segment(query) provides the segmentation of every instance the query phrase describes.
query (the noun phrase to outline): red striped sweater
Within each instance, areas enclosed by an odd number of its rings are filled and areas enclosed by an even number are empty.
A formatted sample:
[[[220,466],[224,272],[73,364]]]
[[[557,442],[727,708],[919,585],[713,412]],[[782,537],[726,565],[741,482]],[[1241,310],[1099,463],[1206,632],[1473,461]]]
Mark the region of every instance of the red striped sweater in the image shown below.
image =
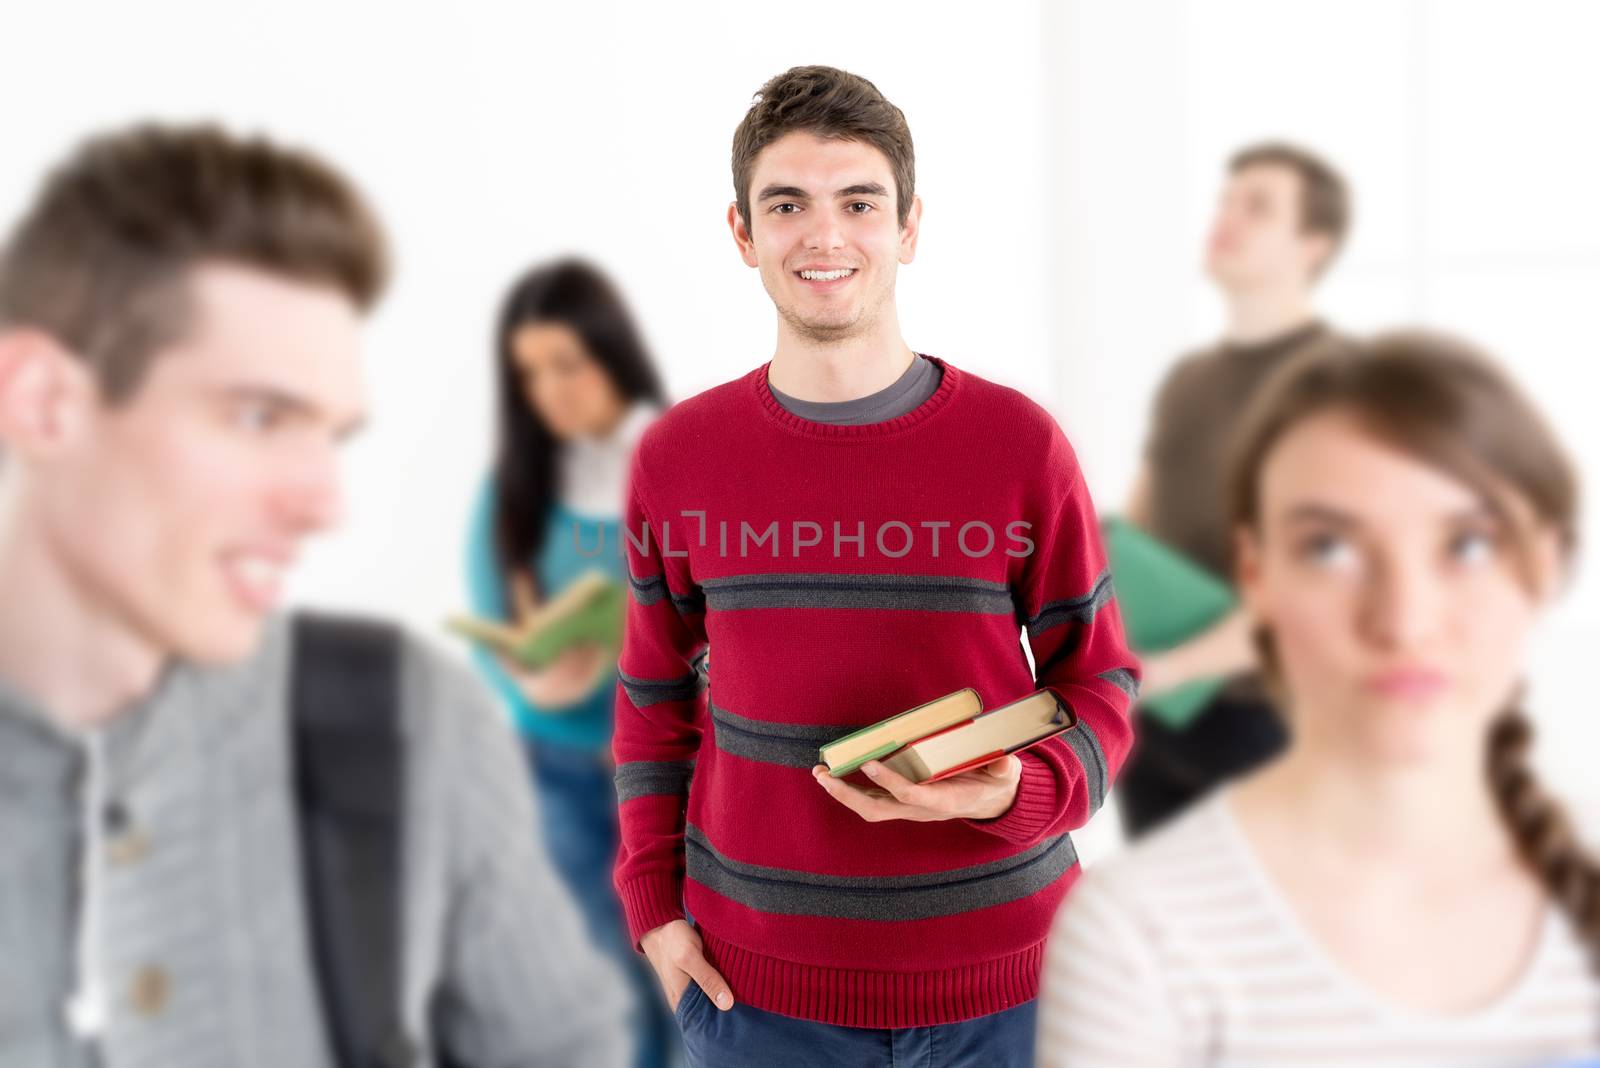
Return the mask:
[[[1070,445],[1050,414],[1023,395],[939,361],[945,373],[936,392],[913,411],[876,425],[816,424],[781,408],[766,385],[767,365],[677,405],[647,431],[634,457],[623,539],[632,586],[616,701],[615,751],[622,837],[615,878],[634,939],[688,911],[737,999],[765,1011],[848,1026],[901,1027],[952,1022],[1002,1010],[1035,997],[1047,927],[1078,869],[1069,836],[1099,807],[1130,746],[1129,706],[1139,669],[1124,640],[1092,506]],[[1078,727],[1022,755],[1023,775],[1011,810],[994,820],[868,823],[828,796],[810,774],[820,743],[966,685],[991,709],[1047,685],[1076,713]],[[1037,668],[1031,672],[1020,640],[1025,633]]]

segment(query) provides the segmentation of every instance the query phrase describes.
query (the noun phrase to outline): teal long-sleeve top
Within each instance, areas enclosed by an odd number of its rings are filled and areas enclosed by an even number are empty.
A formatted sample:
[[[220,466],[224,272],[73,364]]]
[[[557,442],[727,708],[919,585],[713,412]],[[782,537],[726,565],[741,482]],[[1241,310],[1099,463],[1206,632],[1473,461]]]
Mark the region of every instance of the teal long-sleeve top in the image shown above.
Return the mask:
[[[598,750],[610,745],[617,673],[614,663],[587,697],[576,706],[556,711],[542,709],[529,702],[493,654],[475,643],[473,653],[476,664],[499,695],[515,726],[523,735],[536,740]],[[620,519],[583,515],[553,501],[548,513],[548,526],[543,547],[531,565],[543,597],[553,596],[586,571],[598,569],[621,583],[625,566],[620,549]],[[498,567],[494,551],[495,505],[492,483],[486,479],[475,506],[468,539],[467,568],[470,607],[473,613],[488,619],[509,620],[508,585]]]

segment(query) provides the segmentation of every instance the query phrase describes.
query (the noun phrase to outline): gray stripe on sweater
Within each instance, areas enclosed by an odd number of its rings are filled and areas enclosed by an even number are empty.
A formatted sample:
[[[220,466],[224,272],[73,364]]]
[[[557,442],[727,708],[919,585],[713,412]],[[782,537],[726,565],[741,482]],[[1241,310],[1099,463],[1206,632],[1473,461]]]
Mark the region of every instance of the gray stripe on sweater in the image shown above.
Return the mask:
[[[1115,598],[1110,570],[1103,570],[1096,579],[1091,591],[1081,596],[1048,602],[1042,606],[1039,612],[1024,622],[1031,638],[1037,638],[1040,633],[1066,622],[1091,623],[1100,609]]]
[[[846,735],[859,728],[786,724],[751,719],[729,711],[711,702],[711,714],[714,726],[714,740],[718,750],[755,761],[796,768],[809,768],[820,763],[819,747]]]
[[[649,606],[661,600],[667,593],[667,587],[664,577],[659,575],[639,579],[629,572],[628,577],[629,587],[635,602],[642,606]]]
[[[636,603],[642,606],[654,605],[664,597],[668,597],[676,610],[682,615],[690,615],[705,612],[705,594],[699,591],[683,594],[672,592],[662,575],[651,576],[641,579],[634,576],[629,572],[628,577],[629,588]]]
[[[686,796],[694,765],[694,760],[676,761],[632,761],[618,764],[614,775],[619,804],[642,796],[665,795]]]
[[[671,679],[661,680],[641,678],[618,671],[619,678],[629,699],[636,708],[643,708],[661,702],[694,699],[705,686],[706,676],[697,666],[687,674]]]
[[[1016,608],[1007,584],[962,576],[883,574],[784,573],[735,575],[705,580],[701,585],[710,608],[721,611],[760,608],[865,608],[1013,614]]]
[[[1061,735],[1077,756],[1084,767],[1090,802],[1089,811],[1091,815],[1099,809],[1103,803],[1107,786],[1107,767],[1102,747],[1091,726],[1080,719],[1075,726]]]
[[[964,913],[1025,898],[1053,884],[1078,862],[1070,836],[1062,833],[1015,855],[983,864],[939,872],[894,876],[837,876],[736,862],[715,849],[701,829],[691,824],[686,827],[685,840],[688,877],[719,894],[745,906],[764,913],[882,921],[925,919]]]
[[[1131,699],[1137,699],[1140,689],[1140,682],[1128,668],[1114,668],[1097,674],[1095,677],[1110,682]]]

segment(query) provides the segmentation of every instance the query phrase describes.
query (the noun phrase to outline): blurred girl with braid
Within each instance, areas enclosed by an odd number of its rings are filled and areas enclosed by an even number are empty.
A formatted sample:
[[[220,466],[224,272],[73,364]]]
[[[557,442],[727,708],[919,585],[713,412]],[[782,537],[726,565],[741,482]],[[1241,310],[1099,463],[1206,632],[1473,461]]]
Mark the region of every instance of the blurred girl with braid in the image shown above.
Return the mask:
[[[1522,708],[1527,639],[1566,577],[1576,549],[1577,481],[1557,441],[1523,396],[1483,357],[1444,337],[1408,333],[1310,353],[1282,369],[1250,409],[1233,446],[1229,500],[1238,581],[1294,739],[1284,756],[1085,876],[1058,916],[1049,944],[1041,1013],[1040,1062],[1049,1065],[1289,1065],[1499,1066],[1574,1063],[1600,1052],[1600,867],[1580,847],[1571,815],[1540,784],[1531,766],[1531,726]]]

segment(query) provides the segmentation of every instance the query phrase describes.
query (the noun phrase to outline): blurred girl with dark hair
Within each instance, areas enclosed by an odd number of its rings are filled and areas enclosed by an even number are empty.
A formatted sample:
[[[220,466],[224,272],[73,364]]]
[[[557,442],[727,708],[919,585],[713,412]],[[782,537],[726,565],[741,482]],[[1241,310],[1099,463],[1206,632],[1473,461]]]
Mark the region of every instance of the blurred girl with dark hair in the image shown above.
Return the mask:
[[[615,288],[598,270],[582,261],[564,260],[533,269],[516,283],[504,301],[496,329],[497,445],[492,470],[476,509],[469,539],[468,572],[472,612],[486,618],[520,622],[582,575],[595,570],[626,584],[620,530],[629,463],[642,431],[666,405],[663,387],[633,321]],[[568,649],[541,671],[526,670],[479,647],[475,658],[505,703],[524,741],[546,846],[585,915],[591,937],[628,967],[639,999],[639,1066],[663,1064],[677,1034],[653,980],[630,944],[610,877],[619,833],[610,746],[617,649],[587,642]]]

